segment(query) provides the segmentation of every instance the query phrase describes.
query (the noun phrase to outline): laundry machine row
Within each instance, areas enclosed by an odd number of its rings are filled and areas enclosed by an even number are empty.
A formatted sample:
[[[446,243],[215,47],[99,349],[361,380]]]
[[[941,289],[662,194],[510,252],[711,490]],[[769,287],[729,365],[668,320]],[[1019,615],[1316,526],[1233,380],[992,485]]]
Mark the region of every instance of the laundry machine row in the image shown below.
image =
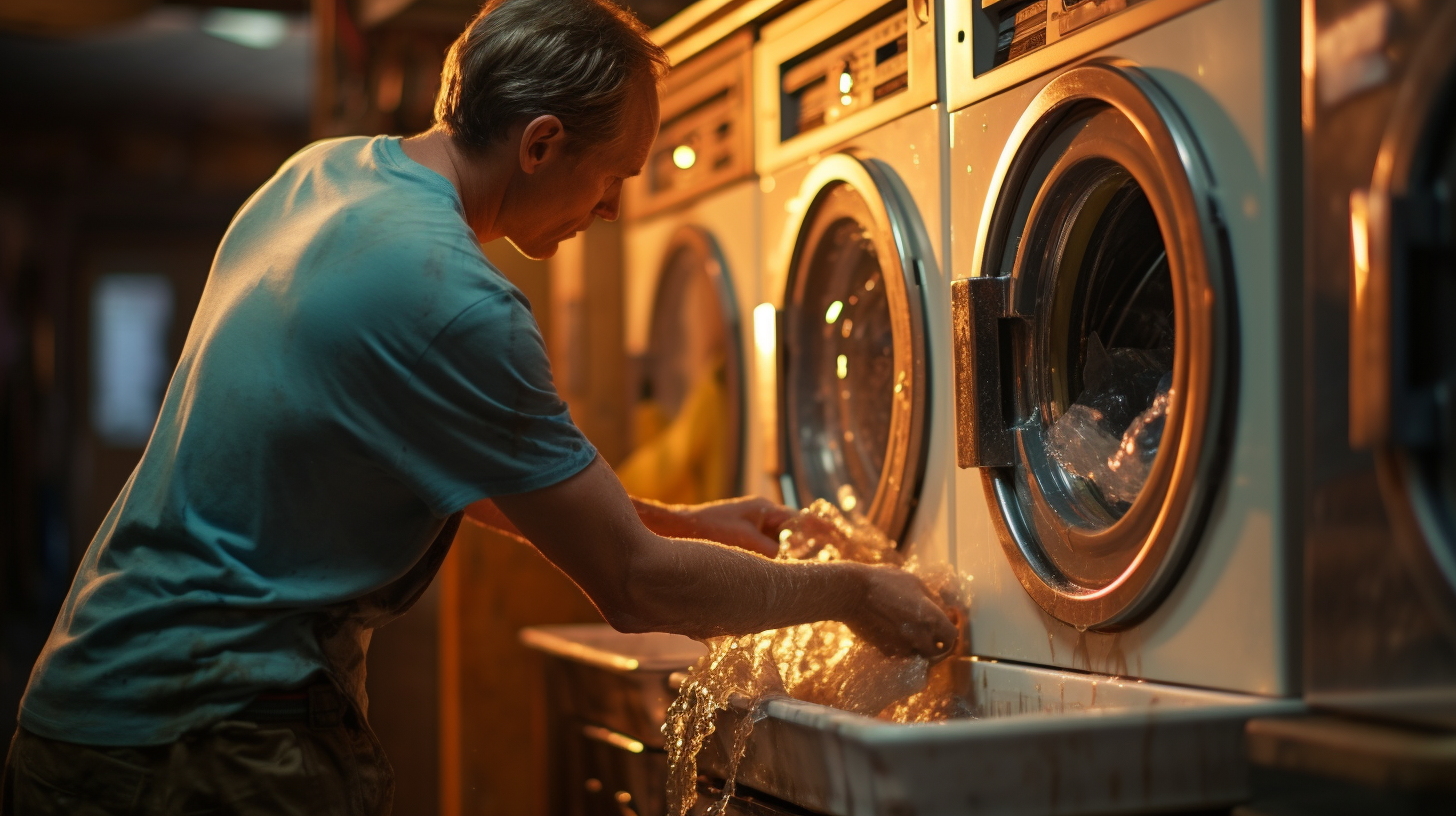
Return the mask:
[[[776,5],[751,46],[752,165],[716,192],[687,195],[636,221],[659,248],[688,220],[720,232],[751,211],[751,261],[731,261],[742,366],[742,486],[801,506],[818,497],[871,518],[911,552],[972,575],[971,651],[1005,677],[1036,667],[1227,692],[1243,717],[1315,706],[1448,728],[1456,676],[1456,577],[1447,408],[1452,349],[1444,316],[1450,227],[1451,64],[1439,55],[1453,14],[1430,0],[1305,0],[1221,0],[816,0]],[[863,783],[849,799],[778,788],[764,779],[761,790],[824,812],[869,813],[907,791],[900,779]],[[1078,791],[1067,812],[1148,805],[1115,793]],[[690,144],[678,131],[665,101],[663,151]],[[628,314],[650,315],[655,289],[639,284]],[[1232,802],[1236,783],[1183,805]],[[732,210],[699,208],[731,190],[743,197]],[[960,737],[943,730],[939,757],[951,756]],[[1242,748],[1219,742],[1222,758],[1242,765]],[[885,741],[911,752],[914,739],[886,732]],[[651,347],[644,317],[634,349]]]

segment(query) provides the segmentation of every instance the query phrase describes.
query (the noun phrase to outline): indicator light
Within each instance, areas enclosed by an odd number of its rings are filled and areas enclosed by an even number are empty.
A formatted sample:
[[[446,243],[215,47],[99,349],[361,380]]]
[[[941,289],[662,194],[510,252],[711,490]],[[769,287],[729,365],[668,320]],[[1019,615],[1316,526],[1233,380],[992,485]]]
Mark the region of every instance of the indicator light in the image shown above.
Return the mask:
[[[672,159],[675,166],[680,169],[686,170],[694,166],[696,159],[696,153],[694,149],[687,145],[680,145],[674,148],[672,155]]]

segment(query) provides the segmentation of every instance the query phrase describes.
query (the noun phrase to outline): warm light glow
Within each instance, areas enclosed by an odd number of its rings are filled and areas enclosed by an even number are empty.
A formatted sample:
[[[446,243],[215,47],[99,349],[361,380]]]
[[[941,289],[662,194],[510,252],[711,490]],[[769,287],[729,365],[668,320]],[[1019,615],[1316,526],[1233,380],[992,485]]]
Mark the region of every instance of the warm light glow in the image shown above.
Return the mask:
[[[599,726],[584,726],[583,733],[590,738],[616,747],[632,753],[642,753],[645,748],[643,743],[635,739]]]
[[[853,102],[853,95],[846,94],[841,97],[841,104],[845,106],[850,106]]]
[[[753,310],[754,334],[755,346],[760,354],[773,355],[776,344],[776,311],[772,303],[761,303]]]
[[[841,94],[849,94],[853,87],[853,77],[849,71],[843,71],[839,78],[839,89]]]
[[[694,149],[687,145],[680,145],[674,148],[672,155],[674,165],[679,169],[686,170],[694,166],[696,159],[696,153]]]
[[[241,46],[264,50],[276,48],[284,42],[288,33],[288,20],[286,16],[275,11],[229,8],[214,8],[204,14],[200,26],[205,33]]]
[[[776,356],[777,314],[775,306],[771,303],[761,303],[754,308],[752,316],[754,349],[754,372],[756,412],[760,425],[764,468],[770,473],[776,473],[778,462],[776,423],[777,413],[777,360]]]
[[[839,379],[845,379],[847,376],[847,356],[843,354],[837,355],[836,366],[836,372]]]
[[[835,323],[838,319],[843,309],[843,301],[836,300],[830,304],[826,312],[825,319],[826,323],[831,324]]]
[[[1365,303],[1369,294],[1370,253],[1368,240],[1369,232],[1369,198],[1366,191],[1358,190],[1350,195],[1351,244],[1353,273],[1353,296],[1357,307]]]

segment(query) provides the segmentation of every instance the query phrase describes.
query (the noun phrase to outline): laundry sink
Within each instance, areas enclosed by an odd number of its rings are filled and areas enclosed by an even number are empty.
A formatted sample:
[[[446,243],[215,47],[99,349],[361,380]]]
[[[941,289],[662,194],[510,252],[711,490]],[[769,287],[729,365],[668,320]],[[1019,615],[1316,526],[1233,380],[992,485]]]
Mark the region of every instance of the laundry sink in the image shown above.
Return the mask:
[[[1304,709],[1298,700],[1247,696],[973,658],[958,658],[954,669],[976,716],[930,724],[900,725],[791,699],[773,699],[763,705],[738,774],[738,784],[811,810],[835,816],[965,814],[1071,814],[1156,812],[1229,805],[1247,798],[1249,788],[1243,726],[1249,718],[1297,714]],[[700,756],[700,769],[722,777],[733,723],[746,712],[746,701],[721,715],[714,737]]]

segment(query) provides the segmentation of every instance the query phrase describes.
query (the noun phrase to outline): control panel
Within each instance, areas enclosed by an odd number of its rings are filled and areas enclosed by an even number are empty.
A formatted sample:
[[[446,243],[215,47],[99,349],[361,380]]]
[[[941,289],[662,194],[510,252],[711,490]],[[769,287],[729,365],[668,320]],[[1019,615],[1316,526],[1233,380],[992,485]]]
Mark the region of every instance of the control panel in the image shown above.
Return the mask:
[[[628,185],[626,206],[632,215],[639,217],[674,205],[754,172],[751,88],[752,75],[751,32],[744,32],[678,66],[671,72],[664,86],[660,129],[641,179],[635,179]]]
[[[811,0],[765,26],[755,56],[756,105],[758,124],[758,169],[761,174],[829,148],[879,125],[936,102],[939,93],[936,50],[936,17],[940,4],[932,0]]]
[[[839,44],[826,47],[821,53],[800,59],[782,71],[781,139],[786,141],[800,134],[837,121],[908,87],[908,22],[903,2],[888,4],[876,16],[864,22],[871,27]]]
[[[991,46],[981,49],[975,60],[975,72],[979,74],[1026,56],[1073,33],[1082,28],[1136,4],[1141,0],[974,0],[979,6],[973,25],[978,30],[976,41]]]

